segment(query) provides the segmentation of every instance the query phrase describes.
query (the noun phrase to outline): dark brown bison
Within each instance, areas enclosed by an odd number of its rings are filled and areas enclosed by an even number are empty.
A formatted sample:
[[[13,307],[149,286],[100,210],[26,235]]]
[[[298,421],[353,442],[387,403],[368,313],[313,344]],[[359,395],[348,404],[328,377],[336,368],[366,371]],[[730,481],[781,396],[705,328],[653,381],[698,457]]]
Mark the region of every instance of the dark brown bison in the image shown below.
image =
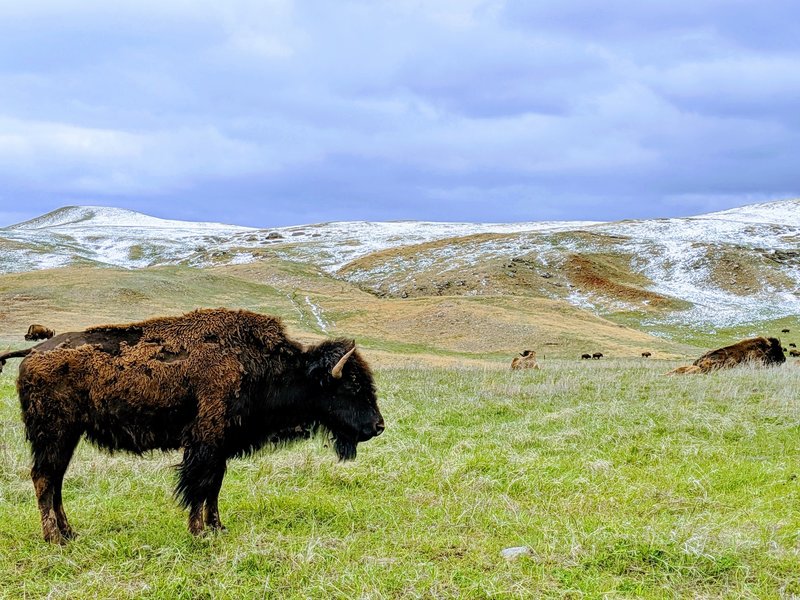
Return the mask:
[[[31,341],[48,339],[52,338],[55,334],[54,330],[51,329],[39,324],[31,324],[29,327],[27,332],[24,337],[25,340]]]
[[[793,348],[797,348],[796,343],[789,343],[789,347]]]
[[[790,331],[790,329],[786,328],[784,329],[782,329],[782,333],[789,333]]]
[[[530,369],[528,368],[536,369],[540,368],[536,359],[536,351],[526,350],[512,359],[511,368],[513,370]]]
[[[759,337],[744,340],[732,345],[708,352],[695,361],[693,365],[697,366],[703,373],[719,369],[729,368],[748,363],[765,366],[769,366],[781,364],[786,360],[780,342],[777,338],[770,338]]]
[[[795,349],[789,351],[789,355],[793,357],[797,357],[800,356],[800,351]]]
[[[592,354],[592,359],[598,359],[598,360],[603,357],[603,354],[599,352],[596,352]]]
[[[592,358],[591,354],[585,353],[581,355],[582,360],[583,359],[590,359]]]
[[[641,356],[645,358],[648,358],[652,356],[652,353],[647,351],[643,352],[642,352]]]
[[[329,434],[340,460],[355,459],[357,444],[380,434],[384,428],[371,372],[351,340],[329,340],[306,348],[287,337],[279,319],[246,311],[197,310],[182,316],[157,318],[139,323],[94,327],[77,333],[63,333],[32,348],[0,356],[0,361],[29,353],[20,365],[17,386],[26,433],[33,455],[32,475],[46,541],[61,542],[73,536],[61,500],[62,480],[76,446],[82,435],[99,447],[112,451],[123,450],[139,454],[152,450],[183,449],[183,459],[178,468],[177,496],[189,512],[189,531],[197,535],[205,528],[222,529],[217,502],[228,458],[248,454],[264,446],[308,437],[319,430]]]

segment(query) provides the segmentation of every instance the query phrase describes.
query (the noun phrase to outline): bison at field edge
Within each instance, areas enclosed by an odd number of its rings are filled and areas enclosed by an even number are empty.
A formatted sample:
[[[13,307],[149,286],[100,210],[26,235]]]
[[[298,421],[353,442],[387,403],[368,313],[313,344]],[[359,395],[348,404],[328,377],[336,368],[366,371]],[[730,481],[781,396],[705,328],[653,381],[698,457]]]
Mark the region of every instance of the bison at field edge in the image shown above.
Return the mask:
[[[511,369],[515,370],[530,369],[528,368],[536,369],[540,368],[536,359],[536,351],[526,350],[513,359],[511,363]]]
[[[776,338],[757,337],[744,340],[732,345],[708,352],[696,360],[693,365],[698,367],[703,373],[715,370],[734,367],[741,364],[751,364],[764,366],[781,365],[786,359],[782,349],[780,341]]]
[[[596,352],[592,354],[592,359],[596,359],[598,360],[604,356],[603,354],[599,352]]]
[[[357,444],[380,434],[384,428],[371,372],[351,340],[328,340],[307,348],[287,337],[279,319],[251,312],[215,309],[195,311],[178,317],[164,317],[133,324],[101,326],[57,336],[30,349],[0,355],[0,361],[28,353],[19,368],[17,385],[27,437],[33,454],[32,477],[40,511],[45,540],[62,543],[74,535],[62,506],[62,480],[76,446],[83,435],[98,447],[141,454],[150,450],[183,449],[183,460],[179,466],[176,494],[189,512],[189,531],[198,535],[205,527],[223,529],[218,510],[218,497],[228,458],[250,454],[263,446],[305,438],[320,430],[331,436],[336,453],[342,461],[355,458]]]
[[[590,359],[592,358],[591,354],[585,353],[581,355],[581,358],[585,360],[586,359]]]
[[[702,372],[700,368],[694,365],[684,365],[676,368],[666,373],[666,375],[694,374],[700,373]]]
[[[647,351],[646,352],[642,352],[641,356],[644,358],[648,358],[652,356],[652,353]]]
[[[27,332],[24,337],[25,340],[32,341],[48,339],[52,338],[55,334],[54,330],[51,329],[39,324],[31,324],[29,327]]]

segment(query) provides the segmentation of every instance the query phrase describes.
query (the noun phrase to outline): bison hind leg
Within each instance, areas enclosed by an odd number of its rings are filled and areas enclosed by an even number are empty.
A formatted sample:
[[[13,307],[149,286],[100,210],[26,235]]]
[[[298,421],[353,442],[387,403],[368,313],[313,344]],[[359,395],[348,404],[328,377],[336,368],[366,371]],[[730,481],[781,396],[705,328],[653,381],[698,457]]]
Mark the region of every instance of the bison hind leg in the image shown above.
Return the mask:
[[[45,540],[54,543],[62,543],[75,537],[75,533],[69,524],[63,507],[62,498],[63,478],[80,436],[74,435],[63,435],[54,442],[44,446],[39,443],[32,444],[33,460],[31,475],[41,516],[43,535]]]

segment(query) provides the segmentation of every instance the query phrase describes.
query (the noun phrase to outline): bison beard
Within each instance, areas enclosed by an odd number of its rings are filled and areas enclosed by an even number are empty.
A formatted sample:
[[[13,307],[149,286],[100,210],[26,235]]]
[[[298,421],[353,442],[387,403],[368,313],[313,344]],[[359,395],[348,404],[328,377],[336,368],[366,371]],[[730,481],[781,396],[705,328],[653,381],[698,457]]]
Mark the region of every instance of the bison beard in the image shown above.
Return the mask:
[[[183,449],[183,460],[179,466],[176,495],[189,512],[189,530],[196,535],[205,528],[222,529],[217,502],[228,458],[247,455],[265,446],[283,444],[326,431],[340,460],[355,459],[357,444],[383,432],[384,425],[377,403],[372,374],[351,340],[329,340],[307,348],[287,338],[279,319],[246,311],[214,309],[126,325],[95,327],[82,332],[64,333],[27,350],[0,355],[0,361],[28,354],[21,364],[17,384],[27,436],[33,455],[32,475],[46,541],[61,542],[74,536],[63,508],[61,494],[63,476],[81,436],[109,451],[125,450],[137,454],[156,449]]]

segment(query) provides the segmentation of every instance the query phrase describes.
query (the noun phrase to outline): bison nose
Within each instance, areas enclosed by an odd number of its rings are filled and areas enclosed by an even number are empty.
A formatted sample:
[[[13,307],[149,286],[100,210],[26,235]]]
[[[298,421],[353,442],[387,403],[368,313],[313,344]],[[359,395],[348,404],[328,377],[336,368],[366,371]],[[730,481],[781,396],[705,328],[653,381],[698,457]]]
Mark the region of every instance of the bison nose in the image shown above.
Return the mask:
[[[385,425],[383,420],[381,419],[375,426],[375,434],[376,436],[382,434],[385,429]]]

